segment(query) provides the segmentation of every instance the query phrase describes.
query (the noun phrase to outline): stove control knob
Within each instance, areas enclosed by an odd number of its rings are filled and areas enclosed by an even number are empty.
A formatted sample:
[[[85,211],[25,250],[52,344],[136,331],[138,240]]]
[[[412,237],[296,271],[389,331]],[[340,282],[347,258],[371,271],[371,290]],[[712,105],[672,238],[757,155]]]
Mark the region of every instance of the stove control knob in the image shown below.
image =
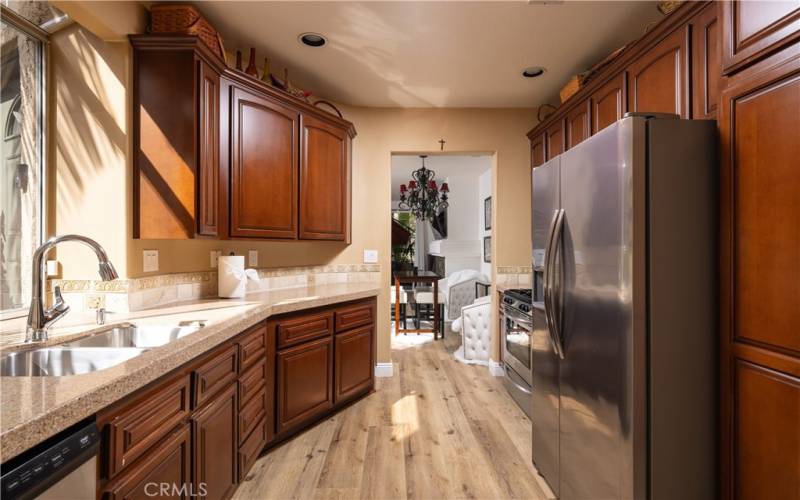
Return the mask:
[[[531,308],[529,305],[525,304],[522,304],[518,307],[524,312],[530,312]]]

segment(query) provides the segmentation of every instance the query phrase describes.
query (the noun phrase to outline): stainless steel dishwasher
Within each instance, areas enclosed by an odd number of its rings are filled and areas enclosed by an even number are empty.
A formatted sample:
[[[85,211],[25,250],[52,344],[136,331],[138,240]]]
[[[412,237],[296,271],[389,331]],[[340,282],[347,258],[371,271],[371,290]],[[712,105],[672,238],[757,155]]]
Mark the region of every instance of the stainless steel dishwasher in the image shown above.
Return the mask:
[[[92,500],[96,498],[97,469],[97,455],[99,447],[99,431],[93,418],[81,422],[52,437],[0,466],[0,496],[5,500],[27,499]]]

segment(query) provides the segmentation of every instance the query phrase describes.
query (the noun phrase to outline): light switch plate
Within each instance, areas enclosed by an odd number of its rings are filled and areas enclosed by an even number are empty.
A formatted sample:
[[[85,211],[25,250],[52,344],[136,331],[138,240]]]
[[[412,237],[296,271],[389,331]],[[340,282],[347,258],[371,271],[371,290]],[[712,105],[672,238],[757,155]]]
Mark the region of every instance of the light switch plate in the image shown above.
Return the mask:
[[[47,260],[46,263],[47,276],[50,277],[57,276],[58,274],[59,265],[57,260]]]
[[[251,250],[249,251],[248,252],[248,267],[257,267],[258,265],[258,251],[256,250]]]
[[[221,250],[212,250],[210,253],[210,264],[211,268],[217,268],[218,266],[218,260],[221,255]]]
[[[369,249],[365,249],[363,255],[363,262],[366,263],[377,263],[378,261],[378,250]]]
[[[158,271],[159,267],[158,260],[158,250],[143,250],[143,272],[153,272]]]

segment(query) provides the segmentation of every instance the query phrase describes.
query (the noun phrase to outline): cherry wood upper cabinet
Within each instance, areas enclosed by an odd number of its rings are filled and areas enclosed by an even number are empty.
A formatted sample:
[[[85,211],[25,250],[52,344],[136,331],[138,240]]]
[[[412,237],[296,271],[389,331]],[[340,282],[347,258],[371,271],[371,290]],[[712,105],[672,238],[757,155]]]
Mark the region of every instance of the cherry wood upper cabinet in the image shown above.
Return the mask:
[[[232,237],[278,238],[293,239],[297,238],[298,142],[299,113],[295,110],[234,85],[231,94],[231,118],[230,211],[231,217],[230,232]]]
[[[800,487],[800,404],[800,311],[797,300],[800,294],[800,193],[798,189],[800,146],[800,44],[795,44],[732,75],[728,86],[721,94],[719,121],[721,152],[720,184],[721,218],[721,325],[721,364],[722,498],[797,498]],[[768,14],[773,8],[764,4]]]
[[[591,107],[591,133],[594,134],[622,118],[626,109],[626,73],[622,72],[619,76],[613,77],[604,85],[593,93],[590,99]]]
[[[545,131],[546,143],[546,158],[548,161],[558,155],[564,152],[565,139],[564,128],[564,120],[559,120]]]
[[[717,5],[711,3],[690,21],[692,41],[692,119],[716,119],[717,113],[722,68],[721,65],[721,24],[718,20]]]
[[[688,93],[688,26],[673,32],[631,64],[628,70],[630,85],[628,95],[628,110],[638,112],[650,112],[673,113],[685,118],[689,118]]]
[[[723,26],[723,69],[727,75],[795,41],[800,40],[800,3],[796,0],[784,0],[782,1],[726,1],[721,3]]]
[[[131,36],[133,48],[133,145],[134,151],[133,200],[133,237],[147,239],[182,239],[217,235],[219,174],[219,128],[219,74],[225,64],[194,37],[165,37],[149,35]]]
[[[546,155],[545,154],[545,146],[546,140],[544,134],[539,134],[531,140],[531,168],[544,164]]]
[[[198,234],[212,237],[218,235],[219,171],[219,110],[220,80],[219,73],[213,70],[209,64],[197,59],[199,91],[198,108],[198,132],[199,160],[197,209],[198,217]]]
[[[301,142],[302,146],[300,176],[300,239],[349,241],[350,199],[350,141],[347,131],[304,113],[301,117]]]
[[[568,113],[566,119],[566,130],[567,134],[566,141],[566,145],[567,149],[571,148],[588,138],[591,134],[590,115],[591,117],[591,105],[589,99],[585,102],[581,103]]]

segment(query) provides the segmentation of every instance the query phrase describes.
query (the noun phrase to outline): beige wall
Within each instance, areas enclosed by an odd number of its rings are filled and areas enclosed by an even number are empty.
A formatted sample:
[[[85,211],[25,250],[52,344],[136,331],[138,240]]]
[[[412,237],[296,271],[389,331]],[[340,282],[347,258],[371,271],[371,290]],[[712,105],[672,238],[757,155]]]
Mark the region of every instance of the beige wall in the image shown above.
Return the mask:
[[[132,240],[131,229],[130,80],[130,46],[125,42],[104,42],[76,25],[52,37],[55,117],[53,121],[54,144],[51,165],[55,180],[49,197],[55,211],[50,227],[57,233],[74,232],[94,237],[107,249],[121,276],[134,277],[142,276],[142,249],[159,249],[160,273],[210,269],[209,252],[216,249],[244,253],[248,250],[259,250],[259,268],[333,263],[346,264],[362,263],[363,249],[378,249],[385,284],[389,283],[390,255],[390,170],[392,153],[438,152],[440,138],[445,138],[447,152],[494,152],[493,181],[493,276],[496,266],[522,266],[530,264],[530,191],[529,146],[525,133],[535,124],[535,113],[530,109],[391,109],[342,107],[345,117],[355,123],[358,133],[353,146],[353,236],[351,246],[330,242],[277,242]],[[97,276],[95,259],[82,248],[63,246],[58,253],[63,278],[91,279]],[[389,361],[390,343],[388,297],[384,291],[379,302],[378,360]],[[497,359],[497,344],[492,358]]]

